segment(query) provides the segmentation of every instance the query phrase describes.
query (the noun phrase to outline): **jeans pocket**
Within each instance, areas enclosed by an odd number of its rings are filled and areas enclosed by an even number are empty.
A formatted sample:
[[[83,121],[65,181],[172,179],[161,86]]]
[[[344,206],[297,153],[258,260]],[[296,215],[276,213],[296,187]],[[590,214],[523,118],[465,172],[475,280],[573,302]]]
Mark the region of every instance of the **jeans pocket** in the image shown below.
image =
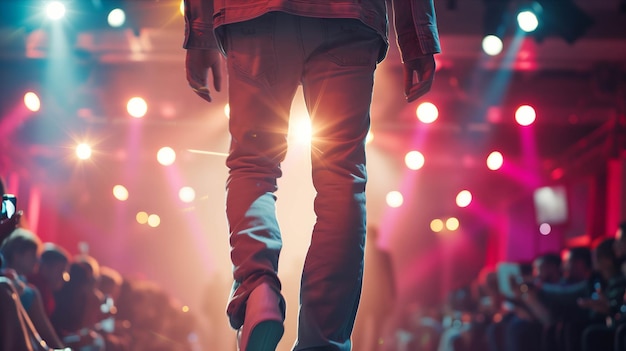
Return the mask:
[[[276,51],[274,46],[275,26],[275,17],[272,13],[247,21],[226,25],[226,45],[227,63],[233,70],[229,70],[242,76],[256,81],[261,80],[265,80],[271,85],[275,79],[277,67],[276,66]]]
[[[383,40],[375,30],[369,27],[358,20],[352,19],[327,19],[325,22],[325,43],[326,53],[330,60],[341,66],[368,66],[376,64],[381,48],[384,44]]]

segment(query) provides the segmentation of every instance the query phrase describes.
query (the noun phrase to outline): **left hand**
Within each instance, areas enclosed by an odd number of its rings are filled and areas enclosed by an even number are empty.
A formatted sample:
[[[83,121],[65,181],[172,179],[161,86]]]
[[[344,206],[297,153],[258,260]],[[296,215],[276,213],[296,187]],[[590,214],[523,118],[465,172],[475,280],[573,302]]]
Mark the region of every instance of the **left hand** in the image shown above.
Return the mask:
[[[434,55],[430,54],[404,63],[404,82],[405,84],[404,91],[407,102],[411,102],[426,94],[431,88],[434,79],[435,69],[435,64]],[[414,73],[417,73],[418,82],[414,82]]]
[[[222,59],[220,51],[216,49],[188,49],[185,62],[186,70],[186,77],[189,84],[196,94],[208,102],[212,101],[207,81],[208,71],[211,70],[213,78],[213,85],[216,91],[221,91],[222,75],[221,67],[222,65]]]

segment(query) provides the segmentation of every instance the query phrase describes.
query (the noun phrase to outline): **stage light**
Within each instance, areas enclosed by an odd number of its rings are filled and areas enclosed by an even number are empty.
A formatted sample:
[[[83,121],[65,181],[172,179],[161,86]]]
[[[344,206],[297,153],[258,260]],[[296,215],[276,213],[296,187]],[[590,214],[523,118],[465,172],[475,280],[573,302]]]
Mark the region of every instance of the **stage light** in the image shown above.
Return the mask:
[[[365,141],[366,144],[369,144],[373,142],[374,138],[374,133],[370,130],[367,135]]]
[[[386,196],[386,201],[388,206],[395,208],[400,207],[403,203],[403,195],[398,191],[390,191]]]
[[[108,13],[107,19],[108,25],[114,28],[118,28],[124,25],[126,19],[126,15],[124,11],[120,8],[116,8],[112,10]]]
[[[148,216],[147,224],[151,227],[155,228],[159,226],[161,221],[160,217],[159,216],[155,214],[152,214]]]
[[[544,224],[541,224],[539,230],[542,235],[549,235],[551,232],[552,228],[551,228],[550,224],[546,223],[542,223]]]
[[[146,212],[142,211],[141,211],[137,213],[136,218],[137,222],[140,224],[146,224],[148,221],[149,216]]]
[[[430,226],[430,227],[433,232],[437,233],[441,232],[444,228],[444,224],[442,220],[440,219],[435,219],[431,221]]]
[[[457,206],[462,208],[466,207],[470,205],[472,200],[472,194],[470,191],[466,190],[462,190],[457,194],[456,201]]]
[[[41,104],[40,100],[37,94],[33,92],[27,92],[24,96],[23,100],[25,105],[27,109],[33,112],[36,112],[40,110]]]
[[[491,170],[497,170],[501,168],[503,164],[503,156],[500,152],[496,151],[493,151],[487,158],[487,167]]]
[[[416,115],[419,120],[423,123],[428,124],[432,123],[437,120],[439,113],[437,107],[433,103],[427,102],[423,102],[417,107],[416,111]]]
[[[157,153],[157,160],[161,165],[166,166],[172,165],[175,162],[176,158],[176,152],[170,147],[162,147]]]
[[[193,202],[195,199],[196,195],[195,191],[192,187],[187,186],[183,187],[179,190],[179,198],[182,202],[189,203]]]
[[[483,38],[482,43],[482,48],[485,53],[490,56],[495,56],[501,53],[503,49],[503,42],[498,36],[494,35],[488,35]]]
[[[518,13],[517,17],[517,21],[519,28],[525,32],[529,33],[535,31],[539,25],[539,20],[537,16],[533,11],[529,10],[525,10]]]
[[[528,126],[532,124],[535,120],[536,118],[536,113],[534,109],[534,108],[528,105],[522,105],[516,110],[515,115],[515,119],[519,125],[524,126]]]
[[[290,133],[294,141],[301,144],[306,145],[310,144],[312,137],[312,127],[310,118],[306,115],[307,116],[300,116],[300,118],[297,118],[290,123]]]
[[[133,97],[128,101],[127,106],[127,110],[129,114],[130,115],[135,118],[140,118],[144,117],[147,112],[148,106],[146,102],[143,98],[139,97]]]
[[[92,150],[90,146],[89,145],[85,143],[81,143],[76,146],[75,151],[77,157],[82,160],[86,160],[90,158],[92,154]]]
[[[64,4],[62,2],[58,1],[51,1],[47,3],[45,10],[46,14],[48,18],[55,21],[60,19],[63,18],[66,12],[66,8]]]
[[[425,163],[425,159],[422,153],[416,150],[408,152],[405,156],[405,163],[408,168],[412,170],[417,170],[421,169],[424,165]]]
[[[113,188],[113,194],[116,199],[120,201],[125,201],[129,198],[129,193],[127,189],[122,185],[115,185]]]
[[[451,217],[447,219],[445,224],[446,228],[450,231],[455,231],[459,228],[460,224],[460,223],[458,219],[454,217]]]

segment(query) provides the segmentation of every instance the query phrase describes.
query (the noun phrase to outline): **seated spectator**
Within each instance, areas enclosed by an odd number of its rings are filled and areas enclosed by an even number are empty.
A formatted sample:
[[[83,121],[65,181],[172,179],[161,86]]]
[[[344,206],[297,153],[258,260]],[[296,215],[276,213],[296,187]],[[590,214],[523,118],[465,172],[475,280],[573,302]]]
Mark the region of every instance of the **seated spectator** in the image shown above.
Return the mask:
[[[28,277],[29,282],[35,286],[40,291],[41,295],[47,315],[50,317],[55,307],[54,293],[61,289],[67,278],[67,272],[69,260],[69,253],[61,247],[52,243],[45,243],[39,259],[39,264],[36,272]]]
[[[94,350],[104,350],[104,338],[95,331],[96,324],[102,320],[103,315],[100,310],[103,299],[101,295],[95,288],[96,281],[91,266],[84,262],[75,262],[70,265],[70,279],[55,295],[56,307],[51,317],[52,324],[58,333],[69,346],[75,348]]]
[[[615,329],[617,321],[613,318],[621,313],[620,309],[624,302],[623,296],[626,289],[626,280],[621,272],[620,265],[613,249],[615,240],[611,238],[601,241],[596,247],[594,251],[594,261],[596,269],[600,274],[602,278],[601,284],[595,287],[596,289],[592,298],[582,299],[578,301],[581,307],[589,309],[593,314],[597,316],[597,320],[606,320],[607,324],[595,324],[587,327],[583,333],[582,344],[584,351],[602,350],[613,351]]]
[[[18,228],[13,231],[3,242],[0,249],[4,257],[6,267],[4,275],[15,273],[15,281],[22,285],[20,296],[20,303],[28,314],[35,328],[48,345],[55,348],[63,348],[64,346],[52,327],[46,314],[42,299],[38,289],[27,283],[26,276],[33,273],[38,259],[37,254],[41,244],[40,239],[33,233],[22,228]]]

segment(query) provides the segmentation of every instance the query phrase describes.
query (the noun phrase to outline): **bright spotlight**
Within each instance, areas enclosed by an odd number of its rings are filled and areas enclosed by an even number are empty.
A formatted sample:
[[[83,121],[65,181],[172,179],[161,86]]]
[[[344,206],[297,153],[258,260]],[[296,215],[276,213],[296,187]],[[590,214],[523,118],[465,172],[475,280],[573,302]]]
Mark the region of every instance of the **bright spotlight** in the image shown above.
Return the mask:
[[[405,159],[405,163],[408,168],[412,170],[417,170],[421,169],[424,165],[425,163],[425,159],[422,153],[418,151],[411,151],[406,154]]]
[[[147,223],[149,226],[155,228],[159,226],[161,221],[160,217],[159,216],[155,214],[152,214],[148,216]]]
[[[457,206],[463,208],[469,206],[472,200],[472,194],[470,191],[466,190],[462,190],[457,194],[456,201]]]
[[[128,199],[129,195],[127,188],[122,185],[115,185],[113,188],[113,194],[116,199],[120,201],[125,201]]]
[[[551,232],[552,228],[551,228],[550,224],[546,223],[542,223],[544,224],[541,224],[539,230],[542,235],[549,235]]]
[[[47,3],[45,11],[48,18],[52,20],[58,20],[64,17],[66,10],[65,6],[62,2],[58,1],[51,1]]]
[[[503,44],[502,40],[498,37],[494,35],[488,35],[486,36],[485,36],[482,42],[482,48],[484,52],[488,55],[493,56],[500,54],[503,49]]]
[[[179,197],[181,201],[186,203],[190,203],[194,201],[196,196],[195,190],[191,187],[187,186],[183,187],[179,190]]]
[[[41,104],[40,100],[37,94],[33,92],[27,92],[24,96],[24,100],[23,98],[24,103],[28,110],[33,111],[31,112],[36,112],[40,110]]]
[[[403,195],[398,191],[390,191],[386,196],[386,201],[388,205],[389,206],[395,208],[400,207],[403,203]]]
[[[503,164],[503,156],[500,152],[496,151],[493,151],[487,158],[487,167],[491,170],[497,170],[501,168]]]
[[[162,147],[157,153],[157,160],[160,164],[164,166],[168,166],[174,163],[176,159],[176,153],[172,148],[168,147]]]
[[[140,118],[144,117],[147,112],[148,106],[146,102],[143,98],[139,97],[133,97],[128,101],[127,106],[127,110],[130,115],[135,118]]]
[[[529,10],[519,12],[517,16],[517,21],[519,28],[525,32],[529,33],[534,31],[538,28],[539,22],[537,16],[535,13]]]
[[[440,219],[435,219],[431,221],[430,226],[430,227],[433,232],[437,233],[441,232],[444,228],[444,224],[442,220]]]
[[[536,113],[533,107],[532,107],[528,105],[522,105],[516,110],[515,114],[515,118],[518,124],[522,126],[528,126],[530,125],[535,121],[536,117]]]
[[[137,213],[136,218],[137,222],[140,224],[146,224],[148,221],[149,216],[146,212],[142,211],[141,211]]]
[[[120,8],[116,8],[112,10],[111,10],[108,15],[107,17],[107,21],[110,26],[114,28],[118,28],[124,25],[126,18],[125,12],[121,9]]]
[[[370,144],[374,139],[374,133],[370,130],[367,135],[365,141],[366,144]]]
[[[290,125],[289,135],[292,140],[298,143],[304,145],[309,145],[312,139],[312,126],[310,118],[308,116],[300,116],[291,122]]]
[[[433,123],[438,117],[438,110],[436,106],[432,103],[428,102],[423,102],[417,107],[416,112],[417,117],[421,122],[426,124]]]
[[[75,151],[77,157],[82,160],[86,160],[90,158],[92,154],[92,150],[90,146],[89,145],[85,143],[81,143],[76,146]]]
[[[455,231],[459,228],[460,224],[458,219],[454,217],[451,217],[447,219],[445,224],[446,228],[450,231]]]

